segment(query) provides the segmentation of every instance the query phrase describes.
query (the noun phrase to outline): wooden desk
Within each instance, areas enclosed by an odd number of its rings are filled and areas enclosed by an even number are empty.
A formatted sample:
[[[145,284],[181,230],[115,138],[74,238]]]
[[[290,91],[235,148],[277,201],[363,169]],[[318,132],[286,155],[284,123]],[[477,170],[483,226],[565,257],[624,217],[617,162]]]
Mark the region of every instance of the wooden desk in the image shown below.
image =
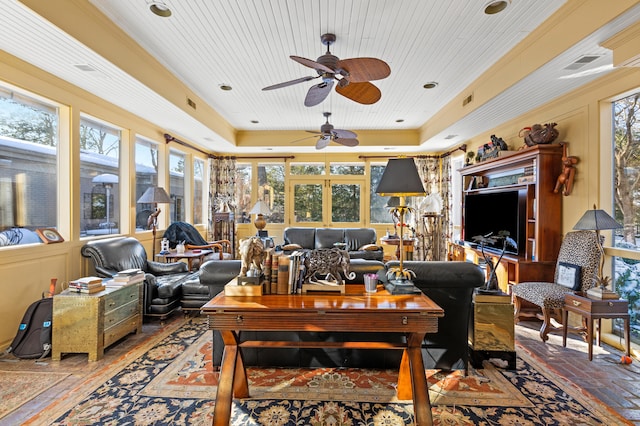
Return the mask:
[[[198,251],[186,250],[184,253],[178,254],[177,251],[173,250],[168,254],[156,254],[156,258],[160,259],[164,259],[165,262],[171,262],[176,260],[185,259],[187,260],[189,271],[193,271],[192,265],[193,259],[199,259],[201,265],[205,256],[214,252],[208,249],[203,249]]]
[[[421,347],[425,334],[437,332],[438,318],[444,316],[444,311],[424,294],[412,295],[391,295],[380,286],[377,293],[365,295],[362,284],[357,294],[352,293],[353,286],[349,286],[349,291],[346,295],[322,293],[310,295],[266,295],[251,297],[230,297],[220,293],[202,307],[202,312],[209,316],[210,330],[220,330],[225,347],[221,363],[219,383],[214,411],[214,425],[229,425],[233,398],[249,398],[247,375],[239,347],[297,347],[307,348],[328,347],[374,349],[403,349],[403,354],[398,377],[397,395],[399,399],[413,399],[416,425],[432,425],[432,420],[427,381],[422,358]],[[401,333],[407,336],[406,344],[394,344],[386,342],[339,342],[239,341],[239,331],[311,331]]]
[[[564,305],[562,314],[563,318],[563,347],[566,347],[568,312],[573,312],[583,317],[587,324],[588,359],[591,361],[593,357],[593,321],[597,320],[596,344],[600,347],[601,321],[602,318],[622,318],[624,321],[624,335],[626,343],[626,355],[630,357],[630,316],[628,312],[628,301],[620,299],[601,300],[591,299],[580,294],[569,293],[565,295]]]

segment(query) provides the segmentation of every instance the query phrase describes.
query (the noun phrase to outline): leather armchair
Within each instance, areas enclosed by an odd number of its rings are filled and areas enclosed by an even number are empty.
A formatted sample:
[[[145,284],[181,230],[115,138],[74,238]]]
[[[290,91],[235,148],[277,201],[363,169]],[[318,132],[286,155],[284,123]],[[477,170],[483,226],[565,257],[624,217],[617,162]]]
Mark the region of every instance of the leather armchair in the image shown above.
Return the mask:
[[[189,273],[187,265],[183,262],[165,263],[147,260],[147,254],[141,243],[133,237],[117,237],[90,241],[85,244],[81,249],[82,256],[89,258],[93,261],[96,273],[99,277],[110,278],[120,271],[133,268],[138,268],[145,272],[143,311],[145,316],[152,316],[164,319],[179,307],[180,301],[182,284],[197,275]]]

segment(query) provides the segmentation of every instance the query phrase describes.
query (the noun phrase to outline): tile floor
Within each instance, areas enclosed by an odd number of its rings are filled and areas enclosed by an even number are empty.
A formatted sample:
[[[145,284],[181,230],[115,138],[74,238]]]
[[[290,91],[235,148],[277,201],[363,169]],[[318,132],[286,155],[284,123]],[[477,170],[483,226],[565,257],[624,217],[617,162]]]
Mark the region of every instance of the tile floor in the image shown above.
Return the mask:
[[[555,371],[598,398],[635,424],[640,426],[640,360],[634,359],[633,365],[620,365],[619,360],[622,352],[608,346],[594,347],[594,359],[590,362],[587,357],[587,344],[577,336],[571,334],[567,348],[562,348],[562,336],[551,334],[547,343],[541,341],[538,334],[539,323],[524,322],[516,326],[516,339],[519,344]],[[131,335],[120,343],[109,348],[102,360],[94,363],[87,363],[85,355],[66,355],[64,363],[55,363],[45,362],[38,365],[42,372],[63,370],[71,373],[68,378],[0,420],[0,426],[9,425],[19,425],[43,409],[62,394],[74,388],[93,373],[124,354],[152,333],[160,330],[164,327],[158,322],[144,323],[144,333],[140,335]],[[10,356],[1,358],[0,369],[8,370],[25,368],[20,363],[33,361],[10,362]],[[183,318],[179,315],[173,317],[169,322]]]

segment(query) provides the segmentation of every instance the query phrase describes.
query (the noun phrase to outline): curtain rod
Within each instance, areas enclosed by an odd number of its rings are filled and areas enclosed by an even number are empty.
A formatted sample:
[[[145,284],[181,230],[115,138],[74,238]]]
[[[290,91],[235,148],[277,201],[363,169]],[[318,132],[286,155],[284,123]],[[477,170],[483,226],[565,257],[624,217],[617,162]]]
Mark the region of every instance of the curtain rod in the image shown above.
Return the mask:
[[[167,144],[170,142],[175,142],[181,145],[188,147],[208,156],[209,158],[218,159],[258,159],[262,158],[269,159],[293,159],[296,157],[291,155],[289,156],[219,156],[206,152],[203,150],[188,143],[174,137],[165,132],[164,137]]]
[[[404,156],[410,158],[443,158],[450,155],[456,151],[459,150],[466,152],[467,147],[465,143],[463,145],[439,155],[426,155]],[[396,156],[389,155],[385,155],[375,156],[377,155],[367,156],[362,155],[357,158],[363,159],[386,158],[398,157]]]

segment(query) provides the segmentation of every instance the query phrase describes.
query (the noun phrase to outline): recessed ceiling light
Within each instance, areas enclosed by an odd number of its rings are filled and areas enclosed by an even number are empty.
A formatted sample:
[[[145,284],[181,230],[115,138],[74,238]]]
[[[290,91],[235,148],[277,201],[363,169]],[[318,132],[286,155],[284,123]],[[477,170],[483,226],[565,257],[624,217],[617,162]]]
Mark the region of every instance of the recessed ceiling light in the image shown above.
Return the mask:
[[[404,122],[404,119],[399,119],[395,120],[396,123],[400,123]]]
[[[431,82],[429,82],[423,85],[423,88],[428,89],[432,89],[438,86],[438,83],[433,81]]]
[[[257,120],[251,120],[250,122],[253,124],[257,124],[260,122]]]
[[[385,147],[384,150],[389,151],[396,149],[393,147]]]
[[[226,84],[220,84],[219,87],[221,90],[226,91],[231,91],[232,89],[232,87],[230,85]]]
[[[485,5],[484,12],[485,14],[490,15],[496,14],[501,12],[506,9],[511,2],[511,0],[494,0],[496,1],[491,1]]]
[[[149,5],[149,9],[156,15],[162,17],[170,17],[172,13],[168,6],[163,2],[161,1],[153,1],[148,3]]]

